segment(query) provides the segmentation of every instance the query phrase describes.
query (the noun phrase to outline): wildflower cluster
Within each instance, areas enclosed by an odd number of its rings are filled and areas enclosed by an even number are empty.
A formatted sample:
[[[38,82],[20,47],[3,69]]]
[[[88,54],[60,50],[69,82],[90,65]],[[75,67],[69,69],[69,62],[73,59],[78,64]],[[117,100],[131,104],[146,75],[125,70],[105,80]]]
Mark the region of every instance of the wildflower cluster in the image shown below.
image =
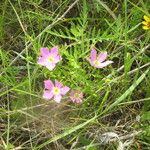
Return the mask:
[[[71,89],[67,86],[65,86],[60,82],[56,80],[55,80],[54,84],[51,80],[45,80],[44,83],[44,89],[43,98],[48,100],[53,98],[57,103],[60,103],[62,96],[66,95],[70,90]],[[51,71],[52,70],[56,67],[56,64],[60,62],[62,59],[62,58],[59,53],[58,47],[54,47],[50,50],[47,48],[41,48],[40,51],[40,55],[38,59],[38,64],[44,66]],[[88,60],[91,65],[92,66],[96,68],[101,68],[105,67],[110,64],[114,62],[112,61],[105,61],[107,58],[107,52],[102,52],[97,55],[97,51],[94,49],[92,49],[89,57]],[[83,99],[83,94],[81,91],[77,90],[71,90],[70,95],[70,100],[74,103],[81,103]]]
[[[55,79],[55,83],[54,83],[50,80],[45,80],[44,83],[44,89],[43,98],[48,99],[48,100],[53,98],[57,103],[60,103],[62,96],[66,95],[70,90],[71,89],[67,86],[64,86],[62,83],[56,80]],[[40,55],[37,63],[43,66],[44,66],[51,71],[55,68],[57,63],[59,63],[62,59],[61,54],[60,56],[59,51],[57,45],[49,50],[48,48],[41,48],[40,51]],[[90,53],[88,60],[91,66],[95,67],[96,68],[103,68],[107,66],[108,65],[113,63],[114,62],[110,60],[106,60],[108,55],[107,52],[101,52],[98,54],[97,55],[97,51],[93,48]],[[77,90],[71,90],[70,95],[70,100],[75,103],[81,103],[83,98],[83,94],[81,91]],[[144,31],[150,29],[150,19],[148,16],[144,15],[144,21],[142,21]]]

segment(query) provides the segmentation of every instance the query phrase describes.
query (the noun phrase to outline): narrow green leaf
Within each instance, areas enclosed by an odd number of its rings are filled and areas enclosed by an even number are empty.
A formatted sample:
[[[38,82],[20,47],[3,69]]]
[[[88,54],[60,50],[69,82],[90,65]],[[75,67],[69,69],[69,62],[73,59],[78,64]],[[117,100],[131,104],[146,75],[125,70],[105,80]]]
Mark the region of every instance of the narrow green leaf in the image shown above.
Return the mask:
[[[138,79],[139,80],[137,80],[130,86],[128,90],[125,90],[127,91],[123,94],[113,103],[107,108],[102,112],[102,114],[105,113],[110,110],[117,106],[117,105],[125,99],[128,95],[132,93],[135,88],[141,83],[149,71],[149,67]]]

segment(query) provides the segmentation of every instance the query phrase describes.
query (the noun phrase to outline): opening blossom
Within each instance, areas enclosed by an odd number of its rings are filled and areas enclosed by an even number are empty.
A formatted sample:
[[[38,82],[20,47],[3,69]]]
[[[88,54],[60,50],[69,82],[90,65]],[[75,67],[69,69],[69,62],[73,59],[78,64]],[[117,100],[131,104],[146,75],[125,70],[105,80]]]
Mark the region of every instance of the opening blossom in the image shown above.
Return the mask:
[[[70,94],[70,98],[73,103],[82,103],[83,95],[83,93],[81,91],[77,90],[72,90]]]
[[[144,31],[145,30],[146,30],[150,29],[150,18],[148,16],[144,15],[144,20],[146,21],[142,21]]]
[[[98,57],[97,55],[97,51],[94,49],[92,49],[90,54],[90,58],[88,59],[91,65],[92,66],[96,68],[101,68],[105,67],[110,64],[114,62],[109,60],[105,61],[106,60],[108,55],[107,56],[107,52],[102,52],[98,54]]]
[[[48,48],[41,48],[40,51],[40,56],[38,60],[38,64],[42,65],[43,66],[44,66],[50,70],[53,70],[58,62],[62,60],[62,58],[59,54],[58,47],[53,47],[53,49],[52,47],[50,51]]]
[[[61,83],[56,80],[55,79],[55,84],[52,84],[54,83],[50,80],[45,80],[44,83],[44,88],[45,86],[44,91],[43,98],[47,99],[51,99],[53,96],[55,102],[56,101],[58,103],[60,103],[62,96],[64,96],[70,89],[69,87],[61,85],[63,84]]]

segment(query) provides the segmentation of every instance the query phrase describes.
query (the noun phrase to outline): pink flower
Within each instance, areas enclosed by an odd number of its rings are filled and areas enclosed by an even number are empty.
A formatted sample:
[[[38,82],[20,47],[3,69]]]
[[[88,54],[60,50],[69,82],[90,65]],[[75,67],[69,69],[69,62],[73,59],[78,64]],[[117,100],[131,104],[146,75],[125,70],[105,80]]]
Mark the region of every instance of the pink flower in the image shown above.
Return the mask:
[[[110,64],[114,62],[112,61],[108,61],[110,60],[105,61],[107,58],[107,52],[102,52],[98,54],[98,57],[97,55],[97,51],[94,49],[92,49],[90,54],[90,58],[88,59],[91,65],[96,68],[101,68],[105,67]]]
[[[66,94],[70,89],[69,87],[65,86],[64,86],[59,82],[55,80],[55,84],[52,84],[54,83],[50,80],[45,80],[44,83],[45,88],[44,91],[43,98],[48,99],[52,99],[50,98],[54,97],[54,100],[58,103],[60,103],[62,96]]]
[[[83,95],[83,93],[81,91],[77,90],[72,90],[70,94],[70,98],[73,103],[82,103]]]
[[[52,47],[50,51],[48,48],[41,48],[40,51],[40,56],[38,60],[38,64],[42,65],[43,66],[44,66],[50,70],[53,70],[58,62],[62,60],[62,58],[59,54],[58,47],[53,47],[53,49]]]

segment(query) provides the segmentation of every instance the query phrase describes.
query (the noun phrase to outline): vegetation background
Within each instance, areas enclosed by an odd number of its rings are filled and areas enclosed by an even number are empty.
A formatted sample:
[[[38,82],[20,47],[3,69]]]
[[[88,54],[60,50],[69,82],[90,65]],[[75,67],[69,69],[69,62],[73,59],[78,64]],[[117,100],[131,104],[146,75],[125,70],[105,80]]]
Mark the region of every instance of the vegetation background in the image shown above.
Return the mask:
[[[150,0],[41,0],[1,0],[0,5],[0,102],[0,150],[51,150],[75,149],[98,150],[122,150],[126,149],[131,150],[146,150],[150,149],[150,75],[149,69],[150,63],[150,30],[143,31],[141,23],[144,15],[150,16]],[[81,90],[84,94],[84,102],[79,105],[71,103],[67,95],[60,104],[56,104],[53,100],[46,101],[42,98],[43,88],[43,79],[58,80],[73,89]],[[44,67],[38,66],[37,61],[41,47],[51,47],[58,45],[63,59],[52,72]],[[111,65],[102,69],[97,69],[92,67],[87,60],[90,53],[91,47],[96,47],[98,51],[107,51],[109,55],[109,59],[115,62]]]

